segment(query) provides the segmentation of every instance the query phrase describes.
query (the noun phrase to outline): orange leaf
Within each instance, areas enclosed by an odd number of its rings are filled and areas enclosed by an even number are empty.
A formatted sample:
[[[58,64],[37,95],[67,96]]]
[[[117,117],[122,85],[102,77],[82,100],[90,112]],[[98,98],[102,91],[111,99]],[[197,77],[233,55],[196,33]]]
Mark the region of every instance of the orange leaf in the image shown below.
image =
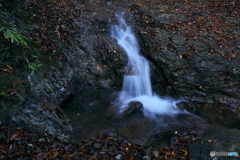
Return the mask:
[[[12,70],[13,69],[10,65],[6,65],[6,67]]]
[[[88,156],[88,160],[91,160],[95,158],[94,156],[90,156],[89,158]]]
[[[47,158],[49,154],[48,152],[44,154],[43,159]]]
[[[163,148],[158,149],[161,151],[159,152],[164,152]]]
[[[18,81],[19,83],[23,83],[23,81],[19,80]]]
[[[67,155],[69,158],[71,158],[75,155],[73,154]]]
[[[134,160],[135,157],[132,155],[130,158],[130,160]]]

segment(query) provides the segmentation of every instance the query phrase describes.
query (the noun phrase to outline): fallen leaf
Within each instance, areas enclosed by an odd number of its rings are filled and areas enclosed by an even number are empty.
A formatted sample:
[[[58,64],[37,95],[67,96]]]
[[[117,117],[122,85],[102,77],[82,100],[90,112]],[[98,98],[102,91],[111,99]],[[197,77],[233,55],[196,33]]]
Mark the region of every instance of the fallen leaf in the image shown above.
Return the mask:
[[[163,153],[167,155],[172,155],[171,152],[167,151]]]
[[[88,160],[91,160],[95,158],[94,156],[90,156],[89,158],[88,156]]]
[[[182,155],[187,156],[188,152],[184,150],[181,151],[185,154]]]
[[[163,148],[162,147],[158,150],[160,150],[160,152],[164,152]]]
[[[53,153],[55,154],[50,157],[52,158],[56,158],[58,156],[58,152],[55,152],[57,153]]]
[[[187,159],[185,158],[187,157],[181,156],[179,157],[183,160]]]
[[[7,69],[3,69],[3,71],[10,73],[12,73],[14,71],[8,68]]]
[[[12,140],[20,134],[18,131],[17,133],[13,134],[10,139],[11,140]]]
[[[0,150],[2,152],[5,154],[7,154],[5,150]]]
[[[13,146],[14,145],[10,145],[9,150],[11,150]]]
[[[14,69],[9,65],[6,65],[6,67],[12,70]]]
[[[23,83],[23,81],[19,80],[18,81],[19,83]]]
[[[28,117],[25,118],[29,121],[30,121],[32,120]]]

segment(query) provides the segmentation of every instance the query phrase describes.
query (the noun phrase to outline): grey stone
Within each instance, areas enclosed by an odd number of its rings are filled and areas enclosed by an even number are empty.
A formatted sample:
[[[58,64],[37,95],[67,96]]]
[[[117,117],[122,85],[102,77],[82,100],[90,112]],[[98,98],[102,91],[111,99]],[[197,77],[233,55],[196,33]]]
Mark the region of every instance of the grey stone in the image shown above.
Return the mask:
[[[101,146],[101,144],[99,143],[94,143],[93,147],[97,149],[99,149]]]
[[[122,160],[123,158],[121,154],[119,154],[114,158],[117,160]]]
[[[151,160],[151,157],[147,155],[143,157],[143,160]]]

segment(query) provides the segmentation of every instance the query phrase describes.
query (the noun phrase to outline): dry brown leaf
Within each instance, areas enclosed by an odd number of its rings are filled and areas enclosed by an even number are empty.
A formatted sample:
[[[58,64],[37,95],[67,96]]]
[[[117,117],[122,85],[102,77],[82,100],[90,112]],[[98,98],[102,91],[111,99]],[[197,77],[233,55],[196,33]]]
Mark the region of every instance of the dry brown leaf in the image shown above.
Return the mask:
[[[51,157],[52,158],[56,158],[58,156],[58,152],[54,153]]]
[[[17,133],[13,134],[10,139],[11,140],[15,139],[20,133],[18,131]]]
[[[6,65],[6,67],[12,70],[14,69],[9,65]]]

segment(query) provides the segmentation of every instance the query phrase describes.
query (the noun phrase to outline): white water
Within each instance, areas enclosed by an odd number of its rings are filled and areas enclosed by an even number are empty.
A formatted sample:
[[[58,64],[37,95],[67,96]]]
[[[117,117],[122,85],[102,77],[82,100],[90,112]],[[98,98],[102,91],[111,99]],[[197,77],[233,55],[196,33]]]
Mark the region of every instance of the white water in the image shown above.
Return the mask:
[[[128,57],[128,62],[125,68],[125,73],[124,77],[122,90],[119,95],[117,102],[120,109],[119,113],[121,113],[128,107],[128,103],[132,101],[137,101],[142,103],[143,107],[143,111],[145,116],[152,118],[156,117],[158,115],[168,115],[173,116],[180,113],[184,113],[188,114],[188,112],[179,110],[176,104],[180,101],[176,101],[168,99],[161,99],[158,95],[154,94],[151,87],[150,74],[150,70],[148,62],[144,57],[140,55],[138,43],[136,38],[130,26],[127,25],[123,17],[123,12],[122,14],[116,15],[118,19],[119,24],[111,27],[111,35],[124,50]]]

